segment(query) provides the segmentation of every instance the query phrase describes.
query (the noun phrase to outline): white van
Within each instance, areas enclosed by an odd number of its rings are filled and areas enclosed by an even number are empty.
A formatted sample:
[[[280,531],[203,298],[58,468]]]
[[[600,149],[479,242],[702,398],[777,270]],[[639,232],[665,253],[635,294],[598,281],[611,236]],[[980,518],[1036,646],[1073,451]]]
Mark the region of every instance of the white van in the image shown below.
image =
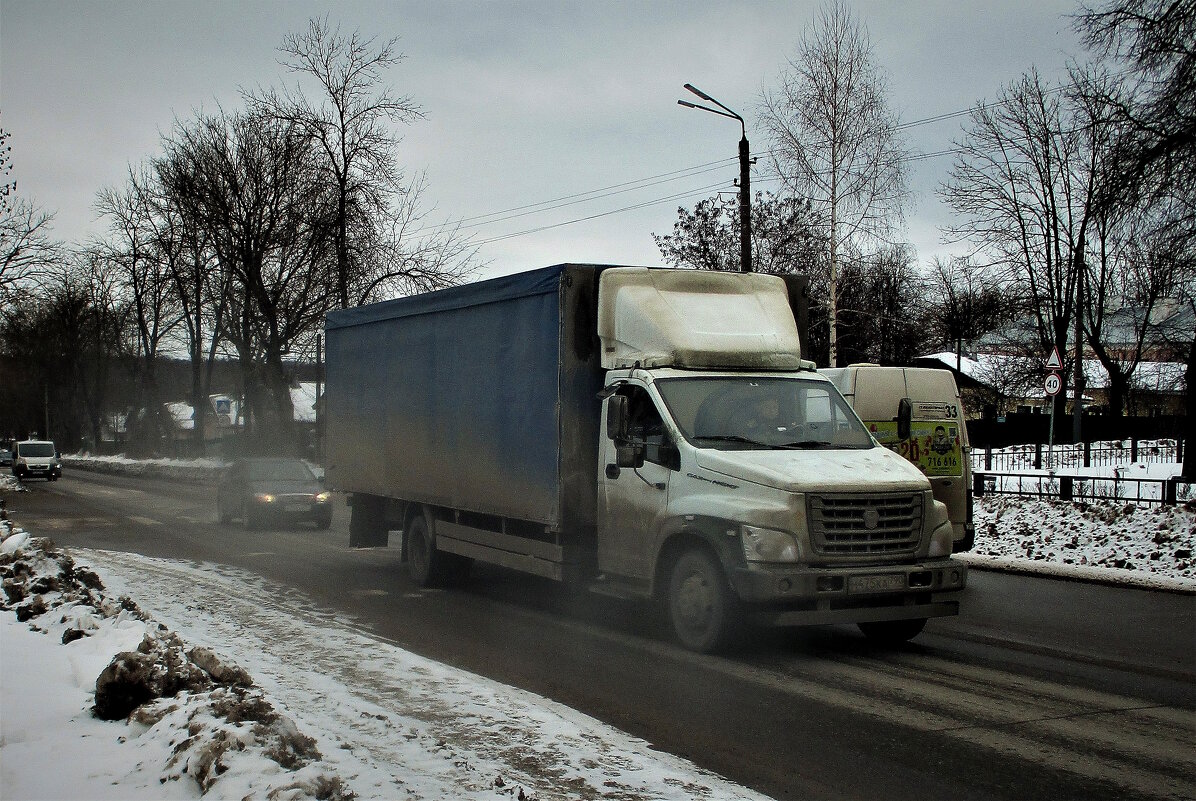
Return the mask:
[[[26,440],[15,444],[13,449],[12,474],[21,480],[32,478],[44,478],[51,481],[56,480],[62,476],[61,458],[53,441]]]
[[[900,454],[920,469],[931,482],[935,499],[946,505],[953,528],[954,552],[970,550],[974,546],[970,453],[963,407],[954,377],[949,370],[931,368],[887,367],[871,364],[860,364],[847,367],[821,370],[838,388],[879,443]]]

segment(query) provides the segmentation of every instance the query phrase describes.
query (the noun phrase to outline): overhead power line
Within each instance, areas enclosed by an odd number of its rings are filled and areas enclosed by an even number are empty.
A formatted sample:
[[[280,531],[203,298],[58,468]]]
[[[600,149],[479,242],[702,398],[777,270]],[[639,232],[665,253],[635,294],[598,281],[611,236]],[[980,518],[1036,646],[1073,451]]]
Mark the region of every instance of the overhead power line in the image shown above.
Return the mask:
[[[508,220],[541,212],[592,201],[702,175],[722,168],[737,161],[734,157],[718,161],[613,185],[599,189],[573,194],[550,200],[511,208],[463,219],[459,223],[462,228],[472,228]]]
[[[458,222],[460,228],[474,228],[606,198],[708,173],[736,163],[736,157],[711,162],[588,191],[466,218]],[[665,203],[693,197],[726,184],[722,183],[657,198],[607,211],[488,238],[477,242],[479,246]],[[894,130],[901,131],[964,117],[974,113],[976,106],[921,118],[898,124]],[[963,148],[949,148],[928,153],[918,153],[905,157],[903,161],[912,162],[960,154]],[[1046,90],[1047,95],[1063,91],[1063,87]],[[764,151],[760,156],[771,156],[773,151]],[[983,104],[979,107],[1004,104]],[[765,181],[773,179],[754,179]]]

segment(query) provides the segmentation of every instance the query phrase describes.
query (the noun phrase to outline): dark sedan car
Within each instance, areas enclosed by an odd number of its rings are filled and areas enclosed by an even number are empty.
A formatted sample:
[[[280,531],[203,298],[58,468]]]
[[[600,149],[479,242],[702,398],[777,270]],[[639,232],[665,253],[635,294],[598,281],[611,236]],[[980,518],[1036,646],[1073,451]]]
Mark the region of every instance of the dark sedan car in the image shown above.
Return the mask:
[[[223,474],[218,486],[217,509],[220,522],[225,524],[236,518],[242,519],[246,528],[256,528],[268,523],[292,523],[300,521],[313,521],[318,528],[326,529],[332,524],[332,497],[305,462],[291,458],[252,458],[235,461]]]

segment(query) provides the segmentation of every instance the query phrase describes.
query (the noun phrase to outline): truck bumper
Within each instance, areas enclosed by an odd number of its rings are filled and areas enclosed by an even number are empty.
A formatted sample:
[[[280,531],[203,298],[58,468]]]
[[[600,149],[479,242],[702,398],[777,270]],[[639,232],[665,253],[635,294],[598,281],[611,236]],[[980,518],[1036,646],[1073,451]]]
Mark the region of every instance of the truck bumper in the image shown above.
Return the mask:
[[[738,596],[749,604],[754,620],[767,625],[794,625],[877,621],[937,617],[958,614],[958,596],[966,585],[967,565],[948,559],[898,565],[875,565],[859,567],[792,568],[770,567],[762,569],[742,568],[732,574],[731,583]]]

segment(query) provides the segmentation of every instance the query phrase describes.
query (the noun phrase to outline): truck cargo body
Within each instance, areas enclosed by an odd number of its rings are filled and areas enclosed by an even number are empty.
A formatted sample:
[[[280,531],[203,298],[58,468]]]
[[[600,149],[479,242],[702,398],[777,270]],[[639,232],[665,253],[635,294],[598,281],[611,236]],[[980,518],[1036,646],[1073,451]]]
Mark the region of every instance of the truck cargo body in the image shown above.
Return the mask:
[[[337,489],[502,519],[508,529],[520,523],[542,530],[559,552],[547,551],[548,559],[579,567],[593,558],[595,531],[598,425],[602,379],[594,320],[599,268],[583,265],[561,266],[332,313],[327,324],[327,481]],[[559,572],[542,565],[550,576]]]

